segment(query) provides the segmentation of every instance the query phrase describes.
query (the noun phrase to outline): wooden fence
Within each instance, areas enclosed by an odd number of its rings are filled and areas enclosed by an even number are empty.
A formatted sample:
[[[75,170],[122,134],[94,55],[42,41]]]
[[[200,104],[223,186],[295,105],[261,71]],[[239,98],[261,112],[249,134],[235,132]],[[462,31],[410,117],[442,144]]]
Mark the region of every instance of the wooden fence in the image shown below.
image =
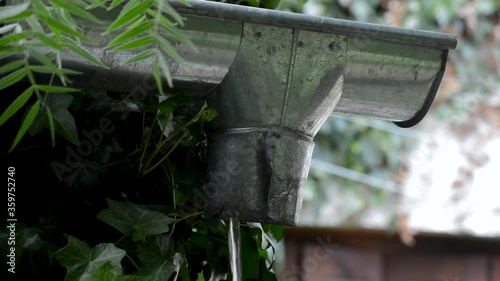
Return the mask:
[[[280,281],[457,281],[500,281],[500,239],[487,239],[461,236],[422,234],[416,236],[416,244],[412,247],[407,246],[400,242],[398,235],[377,231],[346,230],[314,228],[287,228],[285,235],[286,259],[286,267],[280,275]]]

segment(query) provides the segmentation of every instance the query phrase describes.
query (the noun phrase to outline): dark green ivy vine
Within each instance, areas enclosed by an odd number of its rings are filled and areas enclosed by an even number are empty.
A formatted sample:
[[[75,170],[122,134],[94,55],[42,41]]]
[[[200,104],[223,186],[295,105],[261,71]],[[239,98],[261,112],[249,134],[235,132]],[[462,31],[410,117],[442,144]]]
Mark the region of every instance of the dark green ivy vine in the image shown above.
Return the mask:
[[[77,0],[34,0],[30,1],[13,1],[0,9],[0,59],[8,62],[0,64],[0,155],[4,168],[16,167],[16,275],[35,280],[47,277],[54,280],[231,280],[227,243],[228,223],[224,220],[205,217],[203,210],[206,199],[203,192],[205,178],[206,124],[216,117],[215,110],[202,103],[193,101],[181,93],[171,93],[168,86],[172,84],[166,58],[181,60],[169,40],[159,34],[167,31],[176,40],[192,45],[177,27],[183,21],[167,1],[137,0],[131,1]],[[110,10],[121,9],[119,15],[106,31],[118,34],[107,48],[112,52],[148,47],[131,59],[129,63],[152,58],[157,94],[138,96],[133,94],[71,87],[71,77],[80,74],[61,65],[61,53],[72,52],[101,67],[105,67],[85,50],[83,42],[90,41],[81,31],[75,17],[100,24],[91,11],[98,8]],[[276,280],[272,267],[274,259],[274,243],[282,238],[283,228],[277,225],[242,224],[243,280]],[[48,56],[37,52],[41,46],[52,50]],[[9,233],[2,227],[0,240],[5,242]],[[9,248],[2,244],[2,258],[8,254]],[[162,84],[161,77],[166,77],[167,85]],[[48,75],[50,79],[38,79]]]

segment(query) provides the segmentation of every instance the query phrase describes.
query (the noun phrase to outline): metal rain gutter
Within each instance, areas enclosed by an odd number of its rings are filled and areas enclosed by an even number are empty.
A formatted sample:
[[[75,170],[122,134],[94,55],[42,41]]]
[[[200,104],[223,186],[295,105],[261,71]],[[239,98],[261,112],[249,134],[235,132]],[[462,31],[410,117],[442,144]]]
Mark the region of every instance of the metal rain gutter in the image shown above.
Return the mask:
[[[176,48],[184,59],[184,63],[169,62],[175,87],[197,99],[205,100],[217,109],[219,115],[211,124],[208,147],[208,178],[204,193],[208,198],[206,209],[208,215],[222,217],[237,216],[240,220],[297,225],[313,148],[313,138],[330,114],[352,115],[393,121],[400,127],[410,127],[418,123],[426,114],[436,94],[444,72],[449,49],[455,49],[457,42],[456,36],[452,35],[312,16],[205,1],[190,0],[189,7],[177,1],[168,2],[187,20],[183,30],[200,50],[199,54],[182,44],[177,44]],[[141,50],[118,55],[107,52],[104,47],[113,38],[100,36],[103,31],[91,26],[85,34],[98,43],[86,49],[108,66],[110,70],[99,69],[71,54],[65,54],[64,65],[85,72],[76,85],[127,92],[143,85],[153,77],[152,62],[147,60],[131,65],[122,65],[124,61]]]
[[[215,216],[226,217],[236,216],[242,220],[297,225],[314,144],[312,139],[330,114],[343,114],[390,120],[402,127],[412,127],[425,116],[434,98],[443,75],[449,49],[456,48],[456,36],[444,34],[404,29],[246,7],[208,2],[192,2],[191,8],[176,4],[176,9],[184,15],[209,18],[242,25],[240,46],[228,73],[207,99],[220,112],[209,135],[208,182],[204,193],[208,196],[207,213]]]

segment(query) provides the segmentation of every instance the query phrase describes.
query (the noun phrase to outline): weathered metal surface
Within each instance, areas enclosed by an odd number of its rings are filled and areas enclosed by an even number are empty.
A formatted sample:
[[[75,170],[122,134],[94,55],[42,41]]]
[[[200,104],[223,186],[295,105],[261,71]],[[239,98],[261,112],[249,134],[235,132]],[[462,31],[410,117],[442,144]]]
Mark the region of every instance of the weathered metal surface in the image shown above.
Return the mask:
[[[345,80],[342,97],[339,105],[335,108],[334,113],[363,116],[398,121],[411,120],[423,106],[426,98],[430,93],[432,83],[441,72],[443,51],[438,49],[420,48],[410,45],[403,45],[387,42],[370,41],[358,39],[349,39],[346,66]]]
[[[312,138],[330,114],[345,114],[390,120],[403,127],[413,126],[424,117],[434,98],[444,72],[448,51],[456,46],[456,37],[452,35],[318,17],[204,1],[191,0],[188,7],[179,1],[169,1],[187,21],[183,30],[198,48],[199,53],[182,44],[175,44],[176,48],[184,59],[184,63],[169,62],[174,86],[194,98],[207,101],[218,110],[218,116],[211,124],[209,135],[208,180],[206,188],[207,201],[207,214],[220,217],[238,216],[241,220],[297,225],[313,146]],[[103,49],[113,37],[100,35],[105,30],[89,26],[84,33],[98,43],[86,48],[92,55],[108,66],[109,70],[100,69],[72,54],[63,54],[64,66],[84,71],[82,78],[75,77],[76,85],[129,93],[138,87],[149,92],[154,91],[152,61],[146,60],[130,65],[122,63],[142,50],[113,54]]]
[[[218,117],[212,122],[213,132],[209,138],[207,195],[209,199],[207,209],[209,215],[225,217],[236,216],[241,220],[296,225],[301,210],[303,189],[307,178],[313,147],[312,139],[338,102],[342,92],[346,47],[345,37],[314,32],[255,24],[244,24],[241,47],[230,71],[222,83],[207,100],[218,110]]]
[[[179,64],[172,59],[167,60],[173,82],[176,88],[196,98],[202,98],[220,84],[230,68],[238,50],[241,38],[242,22],[238,22],[216,19],[210,19],[199,17],[186,16],[185,24],[182,28],[183,32],[197,47],[197,52],[188,45],[178,42],[171,42],[183,59],[183,63]],[[116,34],[102,35],[111,22],[111,19],[103,19],[103,25],[97,25],[83,21],[80,22],[85,35],[93,40],[93,44],[85,44],[85,49],[95,58],[110,68],[108,69],[98,67],[76,54],[67,52],[61,54],[64,67],[81,71],[83,75],[71,77],[77,87],[94,88],[105,89],[120,92],[131,92],[135,90],[151,93],[156,90],[153,72],[153,58],[149,58],[142,61],[130,64],[124,64],[127,60],[143,51],[148,47],[144,48],[122,51],[115,53],[111,52],[104,47],[113,39]],[[48,53],[49,50],[39,48],[40,53]]]
[[[207,170],[208,180],[205,190],[205,194],[208,199],[206,211],[208,215],[226,218],[234,216],[243,221],[250,221],[266,223],[276,223],[290,225],[297,225],[303,198],[303,190],[307,177],[311,156],[314,145],[312,138],[280,127],[255,128],[231,129],[215,132],[209,135],[208,172]]]
[[[179,1],[168,1],[175,7],[178,12],[187,15],[199,16],[213,18],[274,26],[313,31],[323,33],[342,35],[348,36],[352,38],[360,38],[377,41],[386,41],[420,47],[427,47],[441,49],[454,49],[457,43],[456,36],[448,34],[402,28],[331,18],[322,17],[264,9],[206,1],[200,1],[192,0],[187,2],[191,5],[187,6]]]

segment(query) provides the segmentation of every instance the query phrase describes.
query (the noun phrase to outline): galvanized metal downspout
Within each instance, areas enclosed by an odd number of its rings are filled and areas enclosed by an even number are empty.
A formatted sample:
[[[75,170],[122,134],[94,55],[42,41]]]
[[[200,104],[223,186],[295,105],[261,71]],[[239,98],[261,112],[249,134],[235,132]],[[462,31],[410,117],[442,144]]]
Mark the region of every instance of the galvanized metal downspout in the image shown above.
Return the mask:
[[[305,184],[314,145],[312,138],[340,100],[345,69],[346,43],[345,37],[287,28],[248,23],[244,23],[240,49],[229,72],[219,87],[207,99],[217,108],[219,115],[213,123],[213,131],[209,137],[208,178],[206,194],[210,199],[206,208],[209,214],[225,217],[236,216],[243,220],[294,225],[298,222]]]
[[[227,19],[239,18],[244,21],[241,45],[235,60],[223,81],[208,98],[209,102],[217,108],[219,115],[213,123],[213,130],[209,137],[208,176],[206,194],[210,199],[207,205],[207,213],[215,216],[226,217],[237,217],[243,220],[294,225],[298,223],[305,185],[314,144],[312,139],[331,112],[392,120],[403,126],[418,123],[425,114],[437,90],[434,86],[439,85],[447,58],[447,50],[440,49],[442,45],[453,45],[450,35],[440,39],[436,34],[412,32],[410,36],[401,30],[334,20],[321,19],[321,25],[317,24],[318,18],[243,7],[231,6],[226,9],[204,9],[206,3],[200,3],[201,7],[177,7],[183,12]],[[423,36],[437,40],[422,40]],[[407,42],[401,42],[402,36],[407,38]],[[332,29],[324,29],[329,24]]]
[[[169,62],[175,87],[196,99],[206,100],[218,110],[218,117],[213,121],[209,136],[208,179],[205,193],[209,199],[206,214],[223,217],[236,216],[242,220],[296,225],[299,217],[304,186],[306,181],[313,148],[313,137],[330,114],[344,114],[391,120],[404,127],[413,126],[424,117],[434,98],[443,74],[448,51],[456,47],[456,37],[445,34],[412,30],[327,18],[317,17],[204,1],[192,0],[189,7],[177,1],[169,1],[187,20],[184,30],[201,52],[196,53],[182,43],[175,46],[186,62],[180,65],[173,61]],[[110,70],[100,69],[71,54],[64,54],[64,65],[85,72],[82,77],[75,79],[75,85],[123,92],[154,92],[152,62],[148,60],[131,65],[122,65],[124,61],[141,50],[116,55],[107,52],[103,47],[113,38],[100,36],[103,31],[91,26],[85,33],[98,44],[86,48],[91,54],[109,66]]]

